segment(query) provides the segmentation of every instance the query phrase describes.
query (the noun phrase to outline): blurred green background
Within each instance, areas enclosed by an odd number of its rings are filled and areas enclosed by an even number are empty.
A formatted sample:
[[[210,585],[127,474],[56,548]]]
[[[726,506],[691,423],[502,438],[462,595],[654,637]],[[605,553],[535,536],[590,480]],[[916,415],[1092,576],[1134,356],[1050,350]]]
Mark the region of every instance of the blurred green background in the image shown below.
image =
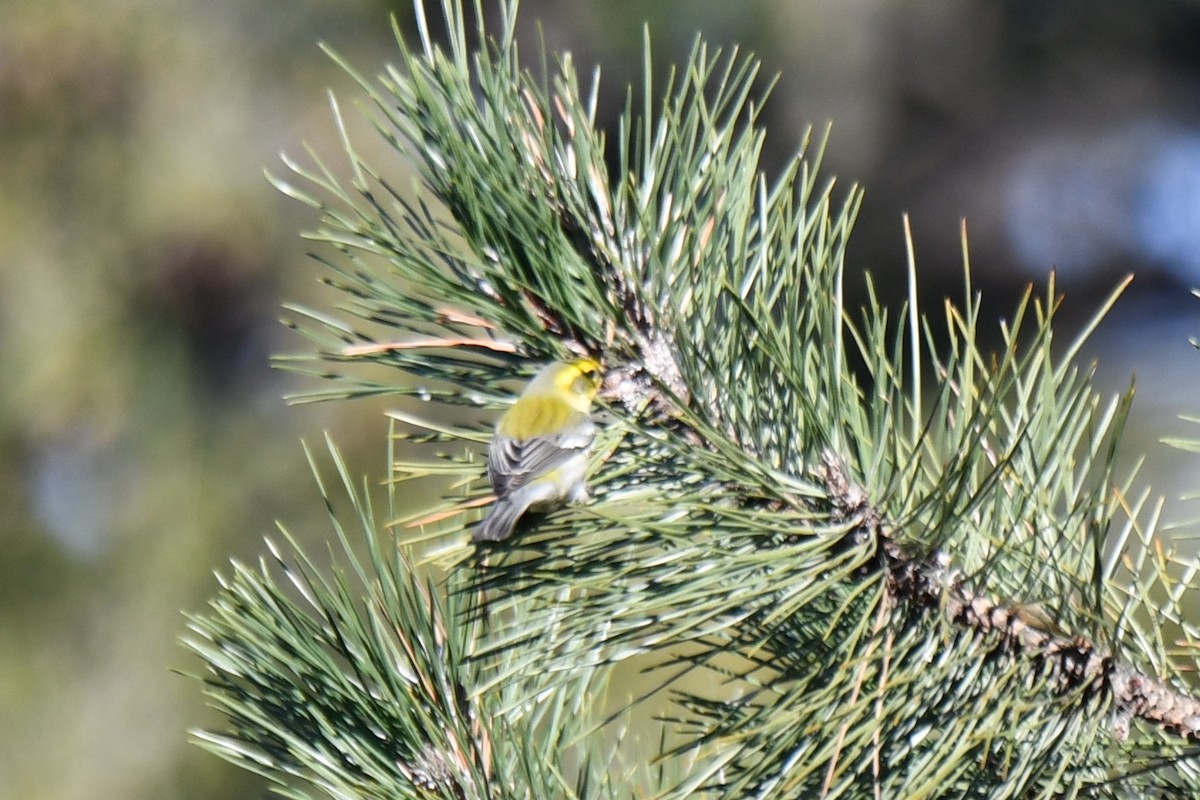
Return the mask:
[[[325,90],[333,89],[353,117],[354,85],[315,46],[324,39],[367,74],[394,58],[388,13],[410,29],[410,7],[369,0],[102,0],[93,4],[7,0],[0,11],[0,584],[0,798],[221,798],[265,795],[265,786],[187,744],[187,728],[215,724],[194,683],[167,670],[196,668],[176,642],[185,625],[179,610],[200,608],[230,557],[253,561],[278,517],[305,539],[325,538],[324,513],[299,443],[329,429],[359,471],[383,476],[385,422],[376,404],[287,407],[281,396],[314,385],[269,368],[269,354],[304,351],[305,344],[277,323],[282,301],[333,306],[297,233],[316,219],[269,187],[262,170],[284,173],[276,154],[301,155],[306,142],[335,165],[340,152]],[[1157,437],[1184,431],[1173,415],[1200,412],[1200,358],[1186,341],[1200,331],[1191,285],[1200,285],[1200,5],[1188,2],[886,2],[882,0],[605,2],[529,0],[522,5],[524,48],[571,49],[581,70],[603,64],[605,124],[611,124],[628,82],[638,80],[643,22],[652,27],[656,68],[684,59],[697,31],[716,44],[742,43],[765,59],[764,81],[781,76],[765,118],[773,166],[794,150],[806,124],[834,124],[825,170],[869,191],[851,249],[852,267],[872,270],[890,297],[903,298],[902,211],[912,213],[924,301],[937,311],[943,296],[960,296],[959,217],[968,217],[976,281],[1000,316],[1025,285],[1058,268],[1069,320],[1080,318],[1129,270],[1140,276],[1093,346],[1103,387],[1123,388],[1136,368],[1140,388],[1128,450],[1149,453],[1147,478],[1170,497],[1193,488],[1196,463],[1156,443]],[[406,168],[359,124],[358,148],[390,175]]]

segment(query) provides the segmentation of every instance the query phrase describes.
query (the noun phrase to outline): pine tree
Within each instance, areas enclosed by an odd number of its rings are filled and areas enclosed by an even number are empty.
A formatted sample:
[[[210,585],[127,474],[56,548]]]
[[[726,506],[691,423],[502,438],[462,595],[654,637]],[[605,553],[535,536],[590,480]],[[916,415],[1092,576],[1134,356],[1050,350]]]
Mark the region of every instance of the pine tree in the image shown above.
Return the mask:
[[[762,173],[755,60],[698,44],[658,95],[649,68],[610,141],[595,127],[596,79],[585,90],[568,55],[531,73],[518,59],[512,2],[490,32],[480,11],[443,0],[448,40],[435,43],[418,0],[419,44],[400,43],[400,63],[374,81],[356,74],[377,130],[420,174],[415,190],[394,184],[402,168],[372,169],[345,138],[352,176],[344,181],[314,153],[280,189],[320,212],[321,267],[346,303],[335,311],[294,310],[317,355],[292,364],[332,380],[321,399],[392,395],[401,406],[390,422],[386,508],[380,511],[330,442],[336,484],[317,477],[340,548],[332,566],[319,566],[285,533],[256,568],[236,563],[207,610],[191,617],[186,645],[203,659],[203,687],[228,727],[195,734],[214,753],[271,778],[286,797],[382,798],[627,797],[1186,797],[1200,794],[1192,744],[1200,735],[1200,703],[1187,692],[1199,634],[1180,609],[1197,575],[1193,560],[1158,544],[1161,503],[1113,465],[1132,393],[1101,400],[1075,357],[1120,290],[1072,342],[1054,347],[1055,292],[1026,296],[1001,328],[1002,347],[984,353],[979,299],[965,266],[963,300],[931,316],[918,308],[910,247],[910,300],[897,314],[870,291],[862,309],[843,304],[844,253],[861,194],[818,177],[821,146],[808,143],[773,181]],[[530,519],[510,541],[477,548],[468,534],[489,494],[482,457],[494,418],[538,365],[575,354],[596,356],[606,367],[588,501]],[[442,500],[417,506],[403,498],[414,483]],[[362,378],[362,364],[386,367],[383,380]]]

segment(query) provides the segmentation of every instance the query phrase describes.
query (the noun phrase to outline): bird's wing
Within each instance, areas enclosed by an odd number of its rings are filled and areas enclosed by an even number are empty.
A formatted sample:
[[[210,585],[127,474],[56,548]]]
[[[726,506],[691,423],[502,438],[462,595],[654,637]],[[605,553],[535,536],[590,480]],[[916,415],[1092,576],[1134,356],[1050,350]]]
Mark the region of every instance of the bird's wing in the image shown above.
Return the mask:
[[[556,435],[522,440],[499,436],[493,441],[488,454],[488,473],[493,489],[499,497],[504,497],[519,488],[532,478],[550,471],[590,447],[595,436],[595,426],[588,415],[576,412],[565,427],[565,432]]]

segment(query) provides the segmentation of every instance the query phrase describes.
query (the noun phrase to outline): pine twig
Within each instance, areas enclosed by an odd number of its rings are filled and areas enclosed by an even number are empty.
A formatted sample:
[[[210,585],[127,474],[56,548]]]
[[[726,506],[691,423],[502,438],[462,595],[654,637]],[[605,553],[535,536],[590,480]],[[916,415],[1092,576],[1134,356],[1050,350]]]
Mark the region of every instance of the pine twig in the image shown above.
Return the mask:
[[[1080,635],[1068,636],[1046,629],[1042,620],[1022,608],[995,601],[972,588],[964,575],[953,569],[950,555],[940,549],[925,555],[912,552],[893,539],[887,523],[869,501],[863,488],[853,485],[836,455],[826,452],[820,472],[838,514],[857,522],[849,537],[871,537],[880,555],[894,601],[919,613],[935,613],[953,625],[981,635],[981,658],[988,657],[998,650],[1028,663],[1030,672],[1062,695],[1073,694],[1082,707],[1111,708],[1110,729],[1119,742],[1127,739],[1131,719],[1139,719],[1192,741],[1200,742],[1200,698],[1174,688],[1124,662],[1098,644]]]

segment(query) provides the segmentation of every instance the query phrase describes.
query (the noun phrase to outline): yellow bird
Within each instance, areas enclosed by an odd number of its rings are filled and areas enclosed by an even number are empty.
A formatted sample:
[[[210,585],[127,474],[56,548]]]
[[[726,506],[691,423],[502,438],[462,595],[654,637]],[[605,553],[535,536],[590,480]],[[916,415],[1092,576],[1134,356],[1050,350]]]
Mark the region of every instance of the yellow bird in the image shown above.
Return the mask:
[[[517,401],[499,420],[488,454],[488,475],[497,499],[490,511],[473,532],[473,541],[500,541],[510,537],[520,517],[529,510],[544,510],[566,502],[579,502],[587,498],[586,473],[589,452],[596,432],[590,415],[591,405],[601,383],[600,364],[591,358],[579,358],[570,361],[553,363],[543,368],[527,386]]]

